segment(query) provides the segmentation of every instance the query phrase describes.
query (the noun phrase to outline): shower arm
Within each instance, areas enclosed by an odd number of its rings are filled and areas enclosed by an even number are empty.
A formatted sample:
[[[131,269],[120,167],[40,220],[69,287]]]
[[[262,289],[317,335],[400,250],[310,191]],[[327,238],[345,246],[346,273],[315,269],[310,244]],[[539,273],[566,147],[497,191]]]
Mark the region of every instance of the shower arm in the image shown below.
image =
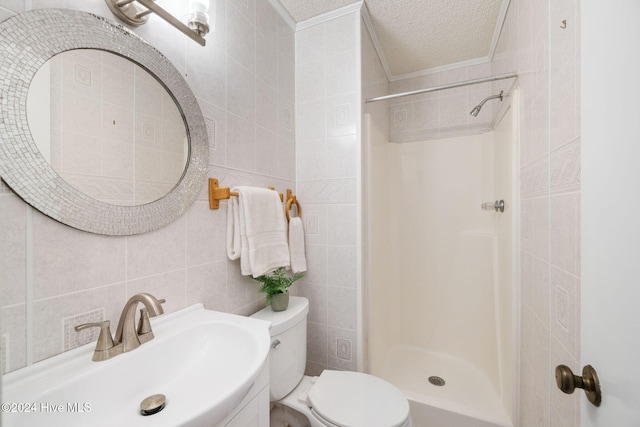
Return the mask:
[[[489,96],[483,99],[477,106],[478,108],[482,108],[483,105],[488,101],[492,99],[498,99],[499,97],[500,101],[502,101],[504,97],[504,92],[502,91],[499,93],[501,94]]]
[[[483,106],[486,102],[492,99],[500,99],[500,101],[503,101],[504,96],[504,91],[501,91],[500,94],[496,95],[489,96],[483,99],[480,103],[473,108],[470,113],[473,117],[477,117]]]

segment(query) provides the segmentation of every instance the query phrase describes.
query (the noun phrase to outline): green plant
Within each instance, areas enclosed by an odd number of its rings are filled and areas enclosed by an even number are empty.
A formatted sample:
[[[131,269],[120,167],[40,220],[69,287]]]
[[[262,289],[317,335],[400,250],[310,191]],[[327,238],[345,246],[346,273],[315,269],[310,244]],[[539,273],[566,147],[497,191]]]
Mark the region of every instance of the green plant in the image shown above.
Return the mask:
[[[262,284],[258,292],[266,294],[266,305],[270,304],[273,295],[286,292],[287,288],[305,275],[301,273],[299,273],[292,276],[286,272],[282,266],[269,274],[260,276],[253,279],[262,283]]]

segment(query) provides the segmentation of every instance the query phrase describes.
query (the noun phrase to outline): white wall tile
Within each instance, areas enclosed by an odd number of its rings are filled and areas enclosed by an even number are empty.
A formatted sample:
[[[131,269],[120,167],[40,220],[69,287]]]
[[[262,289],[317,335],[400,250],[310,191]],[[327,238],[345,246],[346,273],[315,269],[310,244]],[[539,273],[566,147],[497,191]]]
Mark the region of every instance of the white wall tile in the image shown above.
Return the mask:
[[[330,56],[351,51],[353,56],[355,49],[360,49],[360,46],[356,46],[356,26],[354,23],[354,14],[348,14],[332,20],[326,23],[326,52],[328,56]]]
[[[326,170],[326,178],[344,178],[355,177],[357,173],[357,158],[359,146],[355,133],[352,135],[333,137],[329,137],[326,142],[327,161]]]
[[[226,109],[227,91],[227,57],[223,51],[212,45],[204,48],[205,50],[197,45],[193,46],[190,43],[187,48],[187,64],[186,80],[192,90],[198,97],[219,107]]]
[[[295,62],[279,51],[278,56],[278,95],[292,102],[295,100]]]
[[[186,277],[185,270],[178,270],[164,273],[135,280],[132,280],[127,283],[127,299],[137,294],[145,292],[149,293],[160,299],[164,299],[167,301],[162,305],[165,313],[170,313],[185,307],[186,303],[185,297],[186,293]]]
[[[319,100],[298,104],[296,108],[296,139],[302,141],[322,139],[326,137],[326,110],[324,100]]]
[[[355,93],[341,94],[343,95],[329,96],[326,99],[326,132],[328,137],[334,137],[348,135],[355,135],[357,130],[356,121],[356,98]],[[354,161],[352,169],[355,169],[356,164]]]
[[[279,162],[270,160],[274,154],[277,155],[278,151],[278,138],[277,134],[267,129],[257,126],[256,129],[256,167],[255,171],[258,173],[271,176],[278,176],[279,172]]]
[[[277,89],[278,81],[278,53],[277,46],[269,42],[266,37],[259,33],[256,33],[256,76],[272,87]],[[259,0],[263,2],[267,0]]]
[[[326,65],[324,60],[306,63],[297,65],[296,72],[296,92],[297,102],[301,103],[318,100],[319,99],[324,98],[326,91],[326,73],[325,69]]]
[[[3,335],[7,336],[10,348],[9,370],[26,365],[26,344],[39,340],[35,353],[36,360],[61,352],[59,320],[91,309],[97,302],[110,304],[105,317],[116,322],[128,292],[147,291],[168,295],[167,306],[172,310],[199,302],[212,309],[249,314],[264,306],[264,295],[257,295],[257,282],[240,276],[234,263],[225,259],[226,201],[218,211],[209,211],[205,189],[183,218],[159,231],[131,237],[108,237],[79,232],[34,212],[32,221],[26,214],[27,207],[5,185],[0,185],[0,205],[16,215],[0,218],[0,235],[17,250],[27,244],[26,225],[33,227],[34,270],[28,272],[24,258],[1,257],[10,264],[3,269],[3,279],[11,278],[16,286],[8,289],[3,283]],[[198,46],[160,19],[151,19],[146,25],[132,30],[147,40],[168,57],[183,75],[197,97],[210,133],[210,176],[219,178],[225,186],[250,185],[265,187],[272,184],[280,191],[295,187],[295,97],[294,32],[266,0],[221,1],[217,1],[216,30],[207,35],[207,47]],[[63,0],[58,6],[92,12],[112,20],[116,20],[102,0]],[[34,277],[33,290],[36,302],[29,310],[36,313],[33,335],[26,336],[24,296],[27,272]],[[181,16],[186,4],[176,3],[169,6]],[[266,144],[257,146],[256,124],[266,137],[260,140]],[[50,7],[45,1],[32,1],[33,8]],[[139,107],[158,107],[162,103],[150,102]],[[112,134],[111,139],[120,140],[124,135]],[[257,92],[261,110],[255,108]],[[120,105],[110,116],[127,107]],[[4,3],[0,15],[6,17],[6,11]],[[107,84],[108,95],[116,92]],[[115,173],[120,173],[111,165],[105,165]],[[274,176],[256,175],[258,171]]]
[[[257,79],[256,82],[255,103],[256,107],[256,115],[255,120],[256,124],[274,133],[278,131],[278,127],[277,90],[265,83],[261,79]]]
[[[191,305],[197,303],[203,303],[206,309],[227,312],[227,270],[226,261],[217,262],[199,265],[187,269],[186,274],[186,304]]]
[[[328,325],[339,328],[355,331],[357,326],[357,319],[355,307],[357,303],[357,296],[356,289],[329,286],[328,291]]]
[[[278,21],[279,15],[270,4],[268,0],[255,0],[256,28],[266,40],[277,49],[278,39]]]
[[[33,223],[33,290],[35,299],[44,298],[89,288],[102,286],[125,280],[126,268],[126,262],[125,239],[118,237],[104,237],[79,231],[50,220],[42,214],[34,212]]]
[[[517,0],[511,2],[492,66],[493,73],[518,71],[521,90],[521,215],[522,263],[521,270],[523,297],[521,302],[522,322],[522,359],[520,409],[520,425],[578,426],[580,417],[579,397],[560,395],[552,380],[552,368],[560,362],[579,369],[579,331],[580,193],[579,66],[577,61],[579,40],[579,2],[572,0],[554,2],[546,1]],[[548,306],[548,325],[545,320],[544,305]],[[566,18],[567,29],[559,28]]]
[[[354,51],[350,51],[326,58],[326,80],[327,96],[334,96],[356,91],[356,57]]]
[[[236,169],[247,171],[255,171],[256,165],[256,144],[255,125],[251,122],[228,112],[227,117],[227,166]]]
[[[7,345],[3,348],[3,355],[8,359],[2,361],[5,367],[5,372],[7,372],[24,367],[27,363],[26,350],[27,341],[26,334],[26,304],[19,304],[7,307],[3,307],[1,320],[2,324],[4,341]]]
[[[326,45],[325,28],[325,24],[318,24],[296,32],[295,35],[295,59],[297,65],[303,65],[312,62],[320,61],[325,59]]]
[[[108,286],[41,300],[35,300],[33,304],[33,355],[34,361],[39,361],[63,351],[62,329],[63,325],[62,320],[67,317],[93,310],[105,308],[105,319],[111,319],[114,324],[112,331],[114,331],[122,308],[126,302],[125,287],[123,283]]]
[[[578,236],[580,232],[580,224],[578,218],[578,214],[579,208],[577,194],[569,194],[555,196],[551,198],[551,229],[550,233],[551,239],[551,252],[550,256],[552,264],[572,274],[578,274],[578,255],[580,251],[578,244]]]
[[[356,205],[329,205],[327,211],[328,223],[332,225],[328,229],[328,245],[346,245],[355,246],[357,243],[357,230]]]
[[[306,244],[306,251],[307,265],[308,269],[304,279],[305,282],[315,285],[327,285],[327,272],[328,268],[327,261],[327,247],[323,245],[316,245]]]
[[[227,110],[236,115],[252,122],[255,120],[256,104],[256,82],[255,75],[252,68],[248,68],[233,60],[230,60],[227,65],[227,73],[228,91],[235,94],[227,98]]]
[[[307,353],[307,359],[314,362],[325,365],[328,363],[328,330],[326,325],[323,325],[309,322],[307,326],[307,338],[308,342]]]
[[[296,282],[295,289],[297,295],[305,297],[309,300],[309,309],[308,322],[320,325],[327,325],[327,321],[328,315],[327,310],[328,288],[326,285],[320,285],[307,283],[306,278]]]
[[[254,12],[248,11],[254,7],[244,7],[239,1],[231,1],[232,7],[227,7],[227,55],[245,67],[251,70],[255,70],[255,49],[256,45],[255,28],[252,23],[255,19]],[[253,4],[255,0],[247,0]]]
[[[327,144],[325,139],[310,140],[302,141],[297,145],[297,178],[301,180],[306,180],[323,179],[327,177]]]
[[[11,194],[0,194],[0,207],[2,226],[0,230],[0,242],[2,242],[2,256],[0,256],[0,271],[2,271],[2,279],[1,298],[2,304],[6,306],[23,303],[26,295],[27,252],[27,243],[23,237],[26,231],[27,223],[27,206],[17,197]]]
[[[355,288],[357,279],[357,250],[355,246],[329,246],[328,251],[328,264],[330,267],[328,270],[328,284],[331,286],[337,286]]]

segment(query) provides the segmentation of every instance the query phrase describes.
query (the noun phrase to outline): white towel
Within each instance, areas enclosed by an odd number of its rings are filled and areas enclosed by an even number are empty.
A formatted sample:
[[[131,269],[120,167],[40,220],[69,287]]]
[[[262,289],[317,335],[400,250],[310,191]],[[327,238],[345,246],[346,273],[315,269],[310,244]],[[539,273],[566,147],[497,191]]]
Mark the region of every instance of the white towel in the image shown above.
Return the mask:
[[[240,259],[241,275],[250,275],[252,274],[249,262],[247,237],[243,211],[240,208],[239,197],[231,197],[228,203],[227,218],[227,255],[230,260]],[[231,191],[238,191],[236,188]]]
[[[289,227],[289,240],[290,262],[291,269],[294,274],[307,271],[307,267],[304,242],[304,231],[302,222],[299,217],[290,218]]]
[[[241,257],[241,252],[240,223],[238,197],[231,197],[228,202],[227,215],[227,255],[230,260],[235,260]]]
[[[266,274],[280,267],[289,267],[290,264],[286,225],[283,209],[278,193],[272,190],[250,187],[236,187],[235,191],[239,193],[238,202],[239,212],[241,251],[241,274],[256,277]]]

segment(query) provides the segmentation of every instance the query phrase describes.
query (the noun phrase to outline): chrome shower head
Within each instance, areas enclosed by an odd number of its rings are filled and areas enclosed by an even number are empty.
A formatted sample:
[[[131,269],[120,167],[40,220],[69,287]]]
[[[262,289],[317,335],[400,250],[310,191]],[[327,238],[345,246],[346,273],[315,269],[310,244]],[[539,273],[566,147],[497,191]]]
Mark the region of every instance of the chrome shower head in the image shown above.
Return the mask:
[[[488,100],[495,99],[500,99],[500,101],[503,101],[503,91],[501,91],[499,95],[494,95],[487,97],[481,101],[478,105],[473,108],[470,113],[473,117],[477,117],[482,107]]]

